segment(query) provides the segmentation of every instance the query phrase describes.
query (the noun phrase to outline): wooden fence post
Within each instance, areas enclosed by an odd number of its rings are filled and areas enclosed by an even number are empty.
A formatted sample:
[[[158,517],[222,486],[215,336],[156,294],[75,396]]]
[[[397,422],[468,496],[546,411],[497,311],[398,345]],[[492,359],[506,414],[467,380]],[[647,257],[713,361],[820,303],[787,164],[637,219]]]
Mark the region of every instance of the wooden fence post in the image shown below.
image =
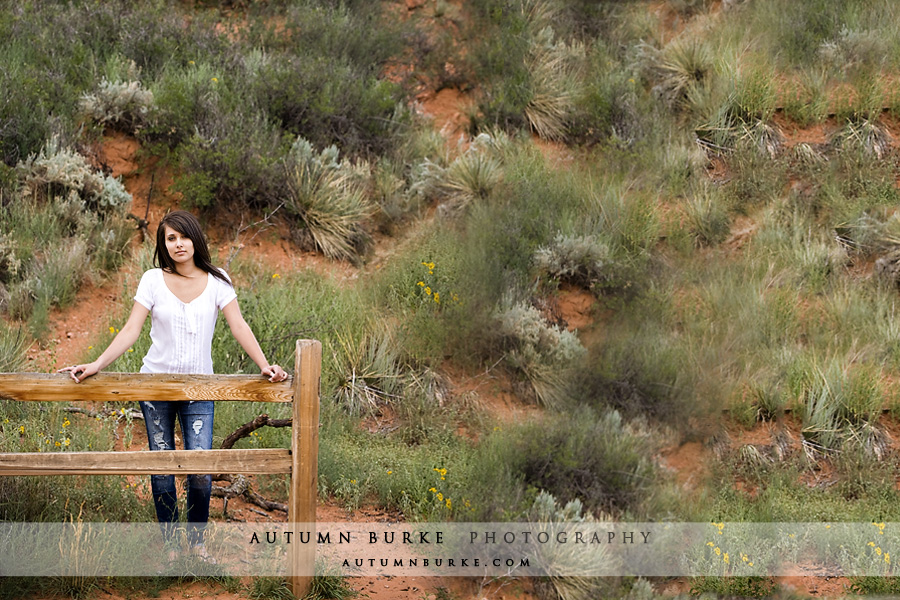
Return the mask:
[[[319,398],[322,346],[318,340],[297,340],[293,384],[294,388],[291,454],[292,464],[288,518],[289,525],[302,524],[311,530],[309,543],[303,546],[299,542],[299,534],[293,536],[295,543],[291,544],[290,577],[292,593],[299,599],[309,591],[315,570],[315,558],[317,539],[315,523],[316,517],[319,411]]]

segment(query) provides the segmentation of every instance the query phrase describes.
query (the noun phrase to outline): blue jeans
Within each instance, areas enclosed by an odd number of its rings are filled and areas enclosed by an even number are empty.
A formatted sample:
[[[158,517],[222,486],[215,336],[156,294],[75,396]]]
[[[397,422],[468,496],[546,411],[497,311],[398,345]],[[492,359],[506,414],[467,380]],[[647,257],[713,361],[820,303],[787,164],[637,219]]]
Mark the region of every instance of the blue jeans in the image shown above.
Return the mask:
[[[141,401],[140,405],[145,419],[150,450],[175,450],[174,432],[176,415],[181,425],[183,443],[186,450],[212,449],[214,401]],[[186,485],[187,489],[188,537],[192,545],[202,543],[204,530],[208,519],[212,482],[211,475],[193,474],[187,476]],[[151,486],[157,517],[162,527],[164,539],[170,542],[174,533],[174,526],[178,521],[177,493],[174,475],[151,475]]]

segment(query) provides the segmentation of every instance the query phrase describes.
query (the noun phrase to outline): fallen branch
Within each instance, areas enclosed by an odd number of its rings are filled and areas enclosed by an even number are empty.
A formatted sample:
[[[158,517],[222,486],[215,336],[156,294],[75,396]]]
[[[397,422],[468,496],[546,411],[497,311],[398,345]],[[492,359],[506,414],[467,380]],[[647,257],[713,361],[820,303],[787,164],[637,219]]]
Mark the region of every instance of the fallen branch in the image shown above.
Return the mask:
[[[219,474],[213,478],[217,481],[228,481],[231,485],[226,487],[212,486],[212,496],[225,498],[242,497],[249,502],[269,511],[276,510],[289,512],[286,504],[269,500],[252,490],[248,480],[244,475]],[[238,440],[249,436],[254,431],[262,427],[291,427],[293,419],[270,419],[267,414],[261,414],[252,421],[244,424],[225,438],[220,447],[224,449],[231,449]]]
[[[231,449],[238,440],[248,436],[254,431],[264,426],[277,427],[290,427],[292,424],[292,418],[284,419],[270,419],[267,414],[261,414],[252,421],[241,426],[231,434],[225,438],[220,447],[223,449]]]

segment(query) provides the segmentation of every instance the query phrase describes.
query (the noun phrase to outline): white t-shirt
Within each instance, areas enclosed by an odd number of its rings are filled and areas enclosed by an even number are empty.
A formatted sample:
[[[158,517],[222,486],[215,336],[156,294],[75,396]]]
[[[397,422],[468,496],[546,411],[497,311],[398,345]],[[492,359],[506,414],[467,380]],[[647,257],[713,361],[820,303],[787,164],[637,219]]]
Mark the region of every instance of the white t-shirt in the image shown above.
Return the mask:
[[[200,295],[189,303],[185,303],[176,297],[167,286],[161,269],[157,268],[145,272],[141,279],[134,300],[151,311],[151,347],[143,360],[142,373],[189,373],[212,374],[211,342],[219,310],[236,298],[236,294],[232,286],[209,274],[206,288]]]

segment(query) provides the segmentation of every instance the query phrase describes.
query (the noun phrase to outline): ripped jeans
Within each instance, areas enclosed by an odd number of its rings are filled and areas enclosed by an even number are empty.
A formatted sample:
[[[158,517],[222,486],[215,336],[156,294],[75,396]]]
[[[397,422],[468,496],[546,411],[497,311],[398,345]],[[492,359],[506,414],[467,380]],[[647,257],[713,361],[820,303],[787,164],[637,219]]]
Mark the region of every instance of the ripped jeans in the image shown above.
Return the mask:
[[[213,401],[141,401],[140,405],[145,419],[150,450],[176,450],[174,435],[176,414],[181,425],[183,443],[186,450],[212,449],[214,405]],[[212,479],[210,474],[189,474],[187,478],[188,539],[192,546],[202,543],[204,530],[208,521]],[[172,540],[175,525],[178,521],[177,493],[174,475],[151,475],[151,486],[157,517],[161,525],[164,539],[168,542]]]

